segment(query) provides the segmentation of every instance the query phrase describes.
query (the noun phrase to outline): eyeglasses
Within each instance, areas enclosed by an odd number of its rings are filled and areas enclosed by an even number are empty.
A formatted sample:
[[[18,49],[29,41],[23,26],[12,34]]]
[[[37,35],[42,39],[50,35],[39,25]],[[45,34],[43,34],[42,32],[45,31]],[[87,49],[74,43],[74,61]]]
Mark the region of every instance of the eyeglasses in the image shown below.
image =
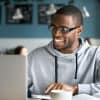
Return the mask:
[[[65,34],[70,32],[79,27],[79,26],[72,28],[71,28],[64,26],[57,27],[54,25],[50,25],[49,28],[50,31],[53,32],[59,31],[60,33]]]

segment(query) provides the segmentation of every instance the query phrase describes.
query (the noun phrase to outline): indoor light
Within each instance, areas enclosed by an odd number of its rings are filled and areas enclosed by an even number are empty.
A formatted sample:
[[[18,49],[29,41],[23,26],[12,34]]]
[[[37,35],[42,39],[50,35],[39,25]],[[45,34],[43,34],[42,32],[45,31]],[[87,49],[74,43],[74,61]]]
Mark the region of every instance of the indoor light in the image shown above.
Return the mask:
[[[50,4],[47,11],[46,12],[47,15],[51,15],[55,13],[57,9],[56,8],[54,4]]]
[[[87,18],[91,16],[90,15],[86,7],[87,6],[83,6],[82,11],[83,17]]]
[[[16,20],[23,19],[23,16],[20,8],[17,8],[15,12],[14,16],[12,16],[12,19]]]

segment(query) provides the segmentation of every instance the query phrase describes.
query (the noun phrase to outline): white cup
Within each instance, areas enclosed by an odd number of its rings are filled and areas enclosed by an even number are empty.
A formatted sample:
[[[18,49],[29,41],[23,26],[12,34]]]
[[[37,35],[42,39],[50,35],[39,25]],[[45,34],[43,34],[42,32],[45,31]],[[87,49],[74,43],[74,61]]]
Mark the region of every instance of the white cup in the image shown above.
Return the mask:
[[[32,96],[32,100],[40,100],[45,99],[46,100],[50,100],[52,98],[48,95],[40,95],[36,94],[38,95],[33,94]]]
[[[51,100],[72,100],[72,91],[68,91],[60,90],[52,90],[51,93]]]

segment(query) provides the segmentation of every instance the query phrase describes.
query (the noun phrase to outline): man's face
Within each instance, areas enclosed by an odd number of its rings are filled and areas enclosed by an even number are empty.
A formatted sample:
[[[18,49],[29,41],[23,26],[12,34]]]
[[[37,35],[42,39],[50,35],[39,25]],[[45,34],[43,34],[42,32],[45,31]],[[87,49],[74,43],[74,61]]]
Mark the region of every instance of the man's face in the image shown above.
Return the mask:
[[[75,46],[76,41],[78,41],[79,36],[79,32],[76,30],[80,27],[75,25],[75,21],[74,21],[72,16],[58,15],[54,15],[56,16],[52,19],[51,26],[50,25],[52,33],[54,48],[55,48],[60,51],[62,52],[66,52],[66,51],[71,49],[71,47],[72,49],[74,45]]]

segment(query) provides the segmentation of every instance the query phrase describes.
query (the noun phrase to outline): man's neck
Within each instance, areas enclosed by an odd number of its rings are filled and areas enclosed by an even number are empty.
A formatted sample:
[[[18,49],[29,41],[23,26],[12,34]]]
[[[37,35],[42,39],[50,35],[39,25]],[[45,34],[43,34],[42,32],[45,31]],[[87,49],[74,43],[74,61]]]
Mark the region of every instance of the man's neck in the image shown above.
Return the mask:
[[[64,50],[59,51],[66,54],[67,53],[72,53],[76,51],[79,47],[80,43],[79,45],[79,41],[76,41],[71,48],[68,48]]]

